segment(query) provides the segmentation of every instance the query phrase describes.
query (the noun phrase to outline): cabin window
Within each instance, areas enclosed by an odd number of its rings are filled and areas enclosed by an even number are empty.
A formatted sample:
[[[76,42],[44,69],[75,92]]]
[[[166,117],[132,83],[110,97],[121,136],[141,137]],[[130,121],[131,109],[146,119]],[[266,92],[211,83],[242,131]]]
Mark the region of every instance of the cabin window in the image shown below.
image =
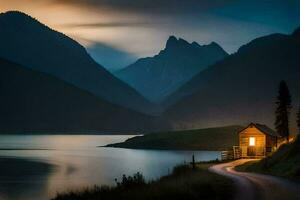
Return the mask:
[[[256,137],[250,137],[249,140],[249,146],[255,146],[255,141],[256,143],[255,138]]]

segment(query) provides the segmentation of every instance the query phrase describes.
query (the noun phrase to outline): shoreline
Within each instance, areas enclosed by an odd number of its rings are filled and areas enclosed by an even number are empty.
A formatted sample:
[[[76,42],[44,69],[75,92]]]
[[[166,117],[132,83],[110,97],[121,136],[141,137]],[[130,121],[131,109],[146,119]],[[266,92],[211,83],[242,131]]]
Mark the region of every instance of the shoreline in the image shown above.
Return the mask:
[[[107,145],[105,147],[125,148],[132,149],[138,149],[161,150],[177,150],[200,151],[223,151],[238,145],[238,137],[237,132],[243,127],[234,125],[230,126],[221,127],[198,129],[177,131],[161,132],[153,133],[144,135],[140,135],[127,139],[126,141]]]
[[[138,172],[132,176],[128,176],[124,175],[120,182],[116,182],[116,186],[96,185],[93,187],[80,190],[66,191],[58,194],[50,200],[70,200],[75,199],[79,200],[98,199],[109,199],[113,200],[126,199],[172,199],[176,200],[187,199],[193,200],[200,199],[205,199],[209,200],[218,199],[222,199],[227,200],[232,199],[234,191],[233,182],[227,178],[208,171],[208,168],[215,163],[212,161],[210,162],[206,162],[196,163],[196,167],[194,168],[189,164],[178,165],[173,168],[172,173],[161,177],[155,180],[146,181],[143,176],[143,174]]]
[[[119,144],[120,143],[114,143],[114,144],[110,144],[103,146],[96,146],[99,148],[114,148],[118,149],[117,148],[123,149],[140,150],[147,150],[151,151],[149,150],[158,151],[188,151],[186,152],[191,151],[191,152],[194,151],[199,151],[216,152],[220,152],[223,150],[221,149],[192,149],[186,148],[188,149],[171,148],[155,148],[157,147],[149,148],[139,148],[118,146],[116,145],[115,147],[115,144]]]

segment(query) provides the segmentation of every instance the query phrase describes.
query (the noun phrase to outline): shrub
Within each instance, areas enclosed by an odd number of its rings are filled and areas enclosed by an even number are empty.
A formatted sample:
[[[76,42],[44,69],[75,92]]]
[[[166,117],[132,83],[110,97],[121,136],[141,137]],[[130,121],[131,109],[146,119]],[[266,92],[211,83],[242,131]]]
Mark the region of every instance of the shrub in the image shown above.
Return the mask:
[[[146,182],[144,177],[139,171],[132,176],[127,176],[124,174],[122,178],[121,182],[118,182],[116,178],[115,181],[117,185],[118,188],[122,188],[126,189],[136,187],[142,186],[146,185]]]

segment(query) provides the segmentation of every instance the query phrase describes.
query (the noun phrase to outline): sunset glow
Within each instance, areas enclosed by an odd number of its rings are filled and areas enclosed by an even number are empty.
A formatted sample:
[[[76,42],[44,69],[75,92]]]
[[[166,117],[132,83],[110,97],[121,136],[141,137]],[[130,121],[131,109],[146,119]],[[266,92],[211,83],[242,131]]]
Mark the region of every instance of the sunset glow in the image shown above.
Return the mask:
[[[75,39],[87,47],[95,43],[103,43],[112,47],[126,51],[139,57],[146,56],[150,56],[156,53],[163,47],[165,42],[169,35],[174,35],[185,38],[189,41],[196,41],[201,44],[205,44],[214,41],[223,46],[226,51],[231,52],[236,51],[240,45],[258,36],[264,35],[275,31],[286,32],[290,32],[299,21],[297,17],[298,9],[294,4],[298,3],[295,1],[290,1],[283,7],[279,1],[271,3],[259,1],[255,3],[261,7],[253,7],[251,3],[242,1],[213,1],[193,1],[184,3],[174,0],[168,0],[163,4],[159,1],[139,1],[127,0],[123,1],[65,0],[0,0],[0,11],[17,10],[25,12],[51,27],[68,35]],[[266,11],[277,15],[272,16],[272,20],[261,14]]]

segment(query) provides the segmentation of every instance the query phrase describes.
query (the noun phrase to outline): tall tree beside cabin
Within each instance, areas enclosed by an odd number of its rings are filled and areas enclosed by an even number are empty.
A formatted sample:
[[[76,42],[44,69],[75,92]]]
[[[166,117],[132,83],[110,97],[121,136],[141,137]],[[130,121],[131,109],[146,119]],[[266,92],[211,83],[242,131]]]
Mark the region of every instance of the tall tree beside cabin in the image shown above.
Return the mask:
[[[286,138],[287,142],[289,141],[289,118],[291,107],[292,109],[291,102],[291,96],[287,85],[285,81],[281,81],[279,87],[279,93],[278,95],[276,105],[277,103],[277,108],[275,114],[276,114],[275,127],[278,134],[285,138]]]
[[[297,124],[299,132],[300,135],[300,108],[298,108],[297,117]]]

